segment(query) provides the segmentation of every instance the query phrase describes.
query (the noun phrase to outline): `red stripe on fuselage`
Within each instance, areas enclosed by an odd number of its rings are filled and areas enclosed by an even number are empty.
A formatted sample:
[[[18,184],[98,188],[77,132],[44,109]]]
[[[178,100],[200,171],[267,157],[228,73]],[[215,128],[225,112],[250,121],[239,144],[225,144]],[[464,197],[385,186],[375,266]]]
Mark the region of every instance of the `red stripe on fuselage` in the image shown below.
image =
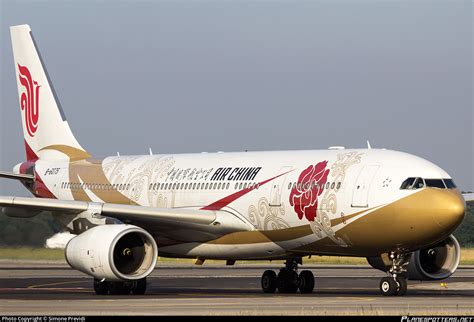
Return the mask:
[[[255,186],[251,186],[253,187],[246,188],[223,198],[209,205],[202,208],[200,209],[203,210],[219,210],[236,200],[246,194],[257,188]],[[261,186],[275,179],[292,171],[294,170],[290,170],[274,177],[261,182],[257,184],[257,186]]]

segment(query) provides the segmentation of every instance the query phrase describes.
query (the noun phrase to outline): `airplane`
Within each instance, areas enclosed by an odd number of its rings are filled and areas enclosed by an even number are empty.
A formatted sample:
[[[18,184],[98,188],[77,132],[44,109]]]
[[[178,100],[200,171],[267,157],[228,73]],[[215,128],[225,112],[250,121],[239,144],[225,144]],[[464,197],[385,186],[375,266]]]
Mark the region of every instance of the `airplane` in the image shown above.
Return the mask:
[[[82,147],[73,135],[29,26],[19,25],[10,28],[23,130],[26,160],[15,166],[12,172],[0,172],[0,177],[20,181],[35,197],[0,196],[1,214],[13,217],[29,218],[45,212],[51,213],[64,229],[75,235],[65,246],[65,259],[71,267],[91,276],[95,293],[99,295],[118,294],[145,294],[147,286],[147,277],[155,267],[158,257],[193,258],[200,265],[206,260],[225,260],[227,265],[232,265],[238,260],[284,260],[285,264],[279,271],[267,270],[261,276],[262,291],[266,293],[312,293],[315,286],[315,278],[310,270],[299,270],[303,257],[321,255],[365,257],[371,266],[387,273],[380,281],[379,290],[383,296],[405,295],[407,291],[407,279],[432,280],[446,279],[456,271],[460,260],[460,245],[452,234],[465,217],[466,201],[450,175],[432,162],[404,152],[382,149],[346,149],[338,146],[323,150],[139,155],[95,158]],[[472,203],[472,194],[465,198]]]

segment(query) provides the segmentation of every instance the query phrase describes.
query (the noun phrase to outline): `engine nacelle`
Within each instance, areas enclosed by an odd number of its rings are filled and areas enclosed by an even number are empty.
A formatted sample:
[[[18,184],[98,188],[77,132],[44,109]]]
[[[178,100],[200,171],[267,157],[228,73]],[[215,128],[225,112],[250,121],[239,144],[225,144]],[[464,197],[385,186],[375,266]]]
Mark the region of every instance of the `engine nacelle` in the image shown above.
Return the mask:
[[[432,246],[412,253],[408,270],[409,278],[413,280],[439,280],[447,278],[455,272],[460,262],[460,245],[454,236],[450,235],[448,238]]]
[[[447,278],[455,272],[459,264],[460,258],[460,245],[454,236],[451,234],[448,238],[430,247],[413,252],[411,255],[409,264],[407,268],[407,277],[412,280],[439,280]],[[389,263],[385,262],[381,257],[368,257],[367,260],[372,267],[383,271],[388,271],[389,267]]]
[[[155,241],[151,235],[143,229],[133,225],[117,224],[111,225],[102,225],[94,227],[71,239],[66,246],[65,251],[66,260],[71,267],[99,279],[104,279],[113,281],[126,280],[137,280],[145,277],[151,273],[155,267],[158,255],[158,248]]]

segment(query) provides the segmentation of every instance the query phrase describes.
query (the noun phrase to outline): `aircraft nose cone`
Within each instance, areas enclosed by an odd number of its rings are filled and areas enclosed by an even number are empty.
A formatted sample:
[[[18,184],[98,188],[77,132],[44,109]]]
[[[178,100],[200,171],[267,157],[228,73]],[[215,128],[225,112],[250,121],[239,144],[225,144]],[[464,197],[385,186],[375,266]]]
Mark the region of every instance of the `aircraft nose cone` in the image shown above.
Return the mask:
[[[433,201],[437,206],[438,209],[432,214],[435,221],[438,225],[444,229],[452,231],[461,223],[464,218],[466,209],[465,201],[461,194],[456,190],[442,190],[434,191],[437,189],[433,189]]]

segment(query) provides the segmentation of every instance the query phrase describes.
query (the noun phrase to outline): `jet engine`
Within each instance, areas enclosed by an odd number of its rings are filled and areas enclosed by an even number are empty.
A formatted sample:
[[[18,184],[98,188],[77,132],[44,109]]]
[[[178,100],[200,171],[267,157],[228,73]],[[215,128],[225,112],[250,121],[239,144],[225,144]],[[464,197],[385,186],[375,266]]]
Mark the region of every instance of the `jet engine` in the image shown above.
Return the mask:
[[[102,225],[94,227],[71,239],[66,246],[65,251],[66,260],[71,267],[99,279],[105,279],[111,281],[138,280],[144,278],[152,272],[155,266],[158,255],[158,248],[155,241],[151,235],[143,229],[136,226],[123,224],[115,224],[111,225]]]
[[[460,245],[454,236],[450,235],[448,238],[430,247],[416,251],[412,255],[408,269],[409,278],[413,280],[439,280],[447,278],[455,272],[459,264],[460,258]]]
[[[460,247],[458,242],[454,236],[450,235],[448,238],[429,247],[413,252],[411,255],[409,264],[407,268],[407,274],[409,279],[414,280],[439,280],[447,278],[455,272],[459,264],[460,258]],[[372,267],[386,272],[389,268],[381,257],[368,257],[367,260]]]

